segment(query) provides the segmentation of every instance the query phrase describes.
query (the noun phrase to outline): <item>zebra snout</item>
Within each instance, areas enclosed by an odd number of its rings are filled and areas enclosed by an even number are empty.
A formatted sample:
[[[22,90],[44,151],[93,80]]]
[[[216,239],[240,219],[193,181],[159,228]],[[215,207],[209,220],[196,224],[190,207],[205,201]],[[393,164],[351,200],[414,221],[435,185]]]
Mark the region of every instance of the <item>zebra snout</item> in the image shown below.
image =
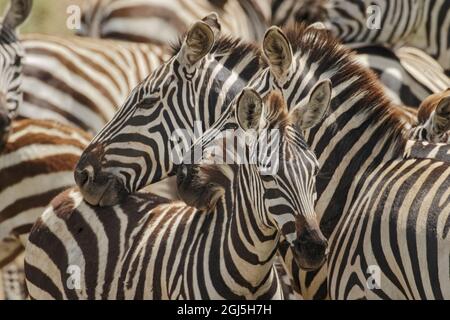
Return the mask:
[[[297,256],[297,259],[301,268],[305,270],[315,270],[322,266],[326,260],[328,253],[328,242],[324,236],[319,232],[312,231],[302,234],[298,239],[294,241],[294,250]]]
[[[76,168],[74,174],[75,181],[79,188],[85,201],[91,205],[96,206],[113,206],[119,203],[122,199],[128,195],[128,193],[121,182],[116,176],[102,172],[95,173],[95,170],[91,170],[92,166],[84,169]]]

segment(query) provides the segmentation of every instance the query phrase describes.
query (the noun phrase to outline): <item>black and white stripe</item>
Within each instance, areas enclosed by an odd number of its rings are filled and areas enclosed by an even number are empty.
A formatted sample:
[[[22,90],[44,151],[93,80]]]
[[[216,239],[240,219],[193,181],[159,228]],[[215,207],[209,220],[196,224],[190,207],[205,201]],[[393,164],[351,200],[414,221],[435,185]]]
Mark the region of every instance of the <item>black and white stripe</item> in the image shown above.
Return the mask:
[[[3,293],[6,299],[14,299],[25,298],[23,271],[23,257],[18,256],[24,249],[32,226],[53,198],[62,191],[74,185],[73,170],[83,150],[92,138],[80,130],[49,121],[37,120],[15,119],[12,123],[10,136],[0,156],[0,268],[3,274]]]
[[[439,93],[450,87],[450,79],[445,73],[441,66],[431,57],[421,50],[409,47],[404,47],[394,50],[381,46],[359,46],[354,48],[357,54],[356,57],[361,64],[369,68],[377,74],[379,79],[383,86],[386,95],[395,103],[400,105],[418,108],[425,99],[432,94]]]

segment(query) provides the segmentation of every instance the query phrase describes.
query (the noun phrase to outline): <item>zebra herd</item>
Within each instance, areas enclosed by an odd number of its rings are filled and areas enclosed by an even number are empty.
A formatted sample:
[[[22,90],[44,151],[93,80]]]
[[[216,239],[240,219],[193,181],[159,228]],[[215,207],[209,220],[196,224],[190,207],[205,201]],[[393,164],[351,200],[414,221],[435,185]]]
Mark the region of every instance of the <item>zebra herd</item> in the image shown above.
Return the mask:
[[[83,8],[82,25],[76,37],[30,34],[19,37],[16,30],[32,11],[32,0],[12,0],[0,27],[0,141],[0,267],[4,267],[3,290],[7,298],[56,299],[335,299],[450,299],[450,90],[450,0],[408,0],[299,0],[179,0],[161,1],[88,0]],[[243,164],[214,162],[219,152],[246,155],[255,161]],[[367,26],[368,7],[379,9],[382,27],[374,30]],[[279,134],[267,147],[258,143],[272,129]],[[263,175],[271,159],[278,169]],[[172,152],[179,144],[184,147],[178,160]],[[189,140],[173,134],[182,131]]]

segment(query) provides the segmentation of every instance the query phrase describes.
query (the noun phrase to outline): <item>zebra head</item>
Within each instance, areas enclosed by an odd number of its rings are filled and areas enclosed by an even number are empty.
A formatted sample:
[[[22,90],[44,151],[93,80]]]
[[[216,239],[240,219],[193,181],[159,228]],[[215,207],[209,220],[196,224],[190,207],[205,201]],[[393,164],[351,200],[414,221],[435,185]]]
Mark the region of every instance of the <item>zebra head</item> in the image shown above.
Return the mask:
[[[418,118],[419,124],[415,130],[415,135],[413,139],[433,142],[437,143],[444,142],[449,142],[450,138],[450,89],[447,89],[446,91],[434,94],[423,101],[418,110]]]
[[[0,148],[4,146],[9,136],[11,121],[14,117],[16,111],[22,100],[21,83],[22,61],[24,54],[24,50],[16,36],[16,28],[23,23],[28,16],[31,10],[32,4],[32,0],[12,0],[9,8],[0,26]]]
[[[147,185],[158,181],[176,172],[172,154],[173,148],[181,142],[175,139],[193,138],[197,130],[202,131],[209,127],[242,89],[250,77],[259,70],[260,57],[259,51],[254,45],[242,43],[238,40],[218,36],[220,29],[216,14],[210,14],[202,20],[194,23],[188,31],[172,58],[158,68],[140,85],[131,94],[112,120],[101,130],[82,155],[75,171],[75,180],[87,202],[93,205],[107,206],[117,204],[123,196],[136,191]],[[185,130],[183,137],[175,137],[175,133],[181,129]],[[192,145],[187,141],[186,146]]]
[[[186,162],[178,168],[177,181],[179,195],[187,204],[202,210],[212,210],[220,198],[230,202],[225,206],[235,211],[242,210],[251,216],[246,218],[283,236],[288,242],[300,267],[307,270],[315,269],[321,266],[325,260],[327,252],[327,242],[319,227],[314,208],[316,196],[315,186],[318,169],[318,162],[314,154],[309,150],[301,132],[320,121],[328,108],[331,95],[331,86],[329,81],[323,81],[312,91],[309,103],[293,110],[290,114],[280,93],[275,91],[266,96],[264,101],[254,89],[244,89],[237,100],[233,116],[213,127],[192,146],[191,153],[184,158]]]

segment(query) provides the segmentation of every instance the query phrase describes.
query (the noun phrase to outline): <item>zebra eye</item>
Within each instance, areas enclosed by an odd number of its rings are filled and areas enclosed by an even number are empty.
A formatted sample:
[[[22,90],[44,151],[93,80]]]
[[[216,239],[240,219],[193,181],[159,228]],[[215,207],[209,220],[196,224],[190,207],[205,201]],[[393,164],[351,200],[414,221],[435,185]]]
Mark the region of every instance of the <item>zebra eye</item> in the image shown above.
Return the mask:
[[[142,108],[150,108],[152,107],[160,101],[159,96],[150,96],[143,99],[139,102],[139,107]]]

